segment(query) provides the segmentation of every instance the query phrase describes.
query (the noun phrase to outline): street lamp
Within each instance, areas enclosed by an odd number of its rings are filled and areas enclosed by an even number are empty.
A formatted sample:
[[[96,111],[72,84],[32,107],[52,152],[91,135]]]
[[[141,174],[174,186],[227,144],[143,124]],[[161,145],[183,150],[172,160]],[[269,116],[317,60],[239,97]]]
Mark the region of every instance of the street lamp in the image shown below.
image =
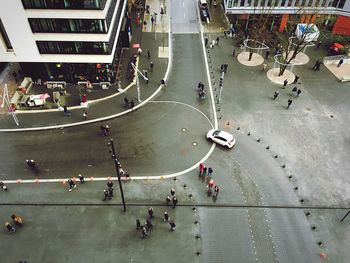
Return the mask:
[[[120,189],[123,206],[124,212],[126,212],[126,207],[124,198],[123,189],[122,187],[120,173],[121,165],[116,156],[114,145],[114,142],[112,138],[111,138],[109,143],[108,141],[107,145],[109,148],[110,146],[112,150],[112,154],[111,156],[114,161],[115,165],[115,167],[118,179],[119,187]]]
[[[147,77],[139,70],[138,69],[135,64],[131,62],[131,66],[132,66],[136,74],[136,79],[137,91],[138,101],[141,102],[140,93],[140,86],[138,74],[140,74],[143,78],[144,80],[148,81],[148,77]]]

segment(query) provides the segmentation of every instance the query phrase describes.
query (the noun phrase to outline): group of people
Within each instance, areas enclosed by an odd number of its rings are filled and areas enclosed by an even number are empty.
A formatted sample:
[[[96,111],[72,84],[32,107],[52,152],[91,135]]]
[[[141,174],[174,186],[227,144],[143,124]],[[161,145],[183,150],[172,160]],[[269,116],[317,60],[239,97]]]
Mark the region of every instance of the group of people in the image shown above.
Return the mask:
[[[150,221],[155,219],[154,210],[151,206],[148,210],[148,215],[144,224],[145,225],[142,225],[140,219],[136,219],[136,230],[140,230],[141,228],[141,238],[143,239],[149,236],[150,230],[153,228],[154,220],[152,224],[152,221]],[[170,231],[174,231],[176,226],[174,219],[171,219],[167,211],[165,211],[163,215],[163,222],[167,222],[169,223]],[[171,189],[170,194],[173,198],[173,201],[175,197],[176,198],[174,189]],[[170,196],[168,196],[167,199],[167,205],[170,204]],[[173,204],[173,208],[175,208],[177,201],[176,202],[174,206]],[[168,200],[169,198],[169,202],[168,204]]]
[[[113,193],[114,189],[113,186],[113,182],[109,180],[108,182],[107,180],[107,187],[108,188],[104,189],[103,194],[104,192],[104,199],[103,197],[102,201],[111,200],[114,194]]]
[[[207,168],[204,163],[200,163],[199,166],[199,177],[204,178],[206,177],[207,185],[207,192],[209,196],[213,196],[213,198],[217,198],[219,192],[219,188],[218,185],[215,184],[213,179],[212,178],[213,174],[213,170],[211,167]]]
[[[166,198],[166,204],[167,206],[172,205],[173,209],[175,209],[178,202],[177,198],[175,194],[175,190],[172,188],[170,192],[170,197],[169,194]]]
[[[12,214],[11,217],[13,221],[13,224],[12,224],[9,222],[5,222],[5,226],[8,231],[9,234],[15,233],[16,231],[16,227],[14,226],[21,226],[23,225],[23,221],[22,218],[15,214]]]

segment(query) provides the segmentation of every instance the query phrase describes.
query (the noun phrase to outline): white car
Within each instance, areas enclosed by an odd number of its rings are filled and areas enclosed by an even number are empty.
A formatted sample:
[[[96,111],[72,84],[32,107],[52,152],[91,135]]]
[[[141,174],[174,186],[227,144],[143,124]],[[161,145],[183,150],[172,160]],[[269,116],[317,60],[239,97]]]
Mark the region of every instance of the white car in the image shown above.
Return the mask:
[[[207,134],[207,138],[216,143],[226,147],[231,148],[235,145],[236,141],[232,134],[228,133],[228,132],[216,129],[211,129]]]

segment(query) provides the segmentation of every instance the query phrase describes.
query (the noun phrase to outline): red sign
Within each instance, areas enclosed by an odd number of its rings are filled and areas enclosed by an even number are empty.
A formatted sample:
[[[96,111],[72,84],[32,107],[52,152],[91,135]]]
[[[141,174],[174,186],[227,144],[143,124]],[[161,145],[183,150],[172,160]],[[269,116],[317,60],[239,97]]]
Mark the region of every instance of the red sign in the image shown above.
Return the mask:
[[[140,44],[138,43],[134,44],[131,46],[134,48],[140,48]]]

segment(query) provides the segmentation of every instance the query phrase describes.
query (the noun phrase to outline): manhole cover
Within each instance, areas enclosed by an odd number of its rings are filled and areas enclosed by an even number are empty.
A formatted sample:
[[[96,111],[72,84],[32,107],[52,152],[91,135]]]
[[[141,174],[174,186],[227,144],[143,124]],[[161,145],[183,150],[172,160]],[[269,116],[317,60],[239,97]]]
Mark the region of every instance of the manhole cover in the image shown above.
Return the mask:
[[[193,142],[192,145],[193,147],[194,145],[194,147],[198,145],[198,143],[197,142]]]
[[[186,128],[182,128],[181,130],[182,132],[186,132],[188,130]]]

